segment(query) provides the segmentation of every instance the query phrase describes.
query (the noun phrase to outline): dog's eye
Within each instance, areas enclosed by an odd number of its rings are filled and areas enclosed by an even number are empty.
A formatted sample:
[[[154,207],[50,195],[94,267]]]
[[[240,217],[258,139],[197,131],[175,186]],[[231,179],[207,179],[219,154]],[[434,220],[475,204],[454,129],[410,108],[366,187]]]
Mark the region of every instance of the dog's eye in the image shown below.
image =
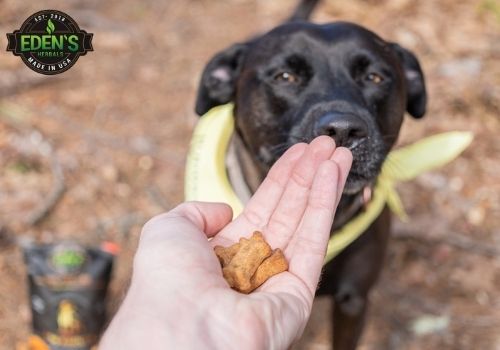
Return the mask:
[[[298,78],[294,74],[284,71],[286,72],[281,72],[274,76],[274,80],[282,82],[292,83],[296,83],[298,82]]]
[[[383,82],[384,78],[379,75],[375,73],[371,73],[366,76],[366,78],[367,80],[375,84],[381,84],[379,83]]]

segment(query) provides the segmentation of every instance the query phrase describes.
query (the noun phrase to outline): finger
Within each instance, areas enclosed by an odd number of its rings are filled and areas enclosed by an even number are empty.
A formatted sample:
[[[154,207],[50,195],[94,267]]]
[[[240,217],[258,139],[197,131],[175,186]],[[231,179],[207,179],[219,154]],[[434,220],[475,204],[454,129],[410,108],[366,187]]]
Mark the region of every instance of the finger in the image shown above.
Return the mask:
[[[220,264],[212,249],[207,237],[216,233],[232,219],[232,211],[228,205],[220,203],[194,202],[185,202],[168,212],[154,217],[145,224],[142,231],[138,248],[134,260],[134,270],[133,279],[141,285],[150,283],[152,274],[160,279],[164,278],[165,282],[169,278],[176,281],[178,287],[185,283],[189,284],[189,280],[184,277],[186,271],[197,271],[211,277],[205,280],[219,286],[227,286],[220,272]]]
[[[352,154],[350,150],[344,147],[338,147],[334,152],[330,159],[334,161],[339,165],[340,171],[339,181],[337,187],[337,200],[336,204],[338,204],[342,195],[343,190],[352,164],[353,158]]]
[[[267,223],[272,212],[275,208],[281,197],[291,172],[296,164],[303,154],[308,145],[303,143],[299,143],[294,145],[289,149],[277,160],[268,173],[265,179],[244,209],[243,213],[238,216],[235,220],[218,234],[213,240],[213,244],[220,244],[222,245],[236,241],[241,237],[246,235],[250,235],[252,230],[261,229]]]
[[[294,168],[287,183],[283,194],[269,221],[268,225],[264,228],[264,232],[269,243],[273,248],[280,248],[284,249],[289,242],[291,237],[295,232],[307,205],[312,183],[320,164],[331,157],[335,149],[335,141],[330,137],[322,136],[313,140]]]
[[[196,202],[186,202],[179,205],[170,211],[156,216],[149,220],[143,227],[141,238],[146,234],[150,236],[158,232],[162,235],[167,235],[168,233],[183,234],[193,232],[193,228],[203,232],[209,237],[213,236],[231,221],[232,215],[232,210],[229,205],[222,203]],[[176,232],[171,232],[171,226],[175,228]],[[176,225],[171,225],[173,219]]]
[[[185,217],[199,229],[205,233],[209,238],[216,234],[230,222],[232,218],[232,208],[228,205],[224,203],[202,202],[186,202],[173,209],[170,213],[171,216],[179,215]]]
[[[337,186],[340,175],[339,165],[330,159],[321,164],[316,175],[310,192],[308,204],[303,216],[303,219],[297,231],[289,245],[285,250],[285,254],[289,260],[289,271],[297,276],[305,283],[312,293],[315,291],[323,263],[337,202]]]
[[[280,157],[270,170],[263,182],[259,187],[243,211],[247,220],[256,225],[261,226],[265,225],[268,221],[272,213],[280,199],[286,186],[289,177],[297,163],[302,160],[304,154],[309,147],[307,144],[301,143],[293,146]]]

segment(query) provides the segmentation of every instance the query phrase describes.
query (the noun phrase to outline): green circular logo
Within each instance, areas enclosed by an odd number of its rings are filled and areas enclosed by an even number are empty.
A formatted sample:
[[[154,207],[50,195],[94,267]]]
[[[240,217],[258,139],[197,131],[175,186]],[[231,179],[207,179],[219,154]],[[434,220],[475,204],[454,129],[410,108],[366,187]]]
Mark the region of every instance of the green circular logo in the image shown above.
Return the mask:
[[[19,56],[28,67],[36,72],[47,75],[53,75],[61,73],[72,67],[76,62],[80,56],[84,55],[89,51],[93,51],[92,44],[92,40],[93,34],[80,29],[77,23],[68,15],[60,11],[54,10],[44,10],[36,13],[31,16],[24,22],[19,30],[7,34],[8,42],[7,51],[12,51],[14,55]]]
[[[62,243],[52,248],[51,252],[49,256],[50,264],[55,271],[62,274],[74,274],[79,273],[82,269],[87,259],[87,257],[83,248],[76,244],[68,243]]]

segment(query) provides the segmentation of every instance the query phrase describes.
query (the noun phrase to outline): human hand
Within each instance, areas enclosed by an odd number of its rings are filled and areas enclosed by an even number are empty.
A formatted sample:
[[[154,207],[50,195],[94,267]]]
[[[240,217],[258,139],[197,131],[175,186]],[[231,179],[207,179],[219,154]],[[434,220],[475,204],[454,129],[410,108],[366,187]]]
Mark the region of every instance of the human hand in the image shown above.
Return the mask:
[[[134,271],[130,288],[122,305],[102,340],[99,349],[135,349],[146,346],[150,349],[198,349],[203,348],[286,349],[301,335],[309,317],[325,254],[333,218],[352,160],[350,152],[344,148],[336,148],[331,138],[322,135],[308,144],[295,144],[275,164],[242,213],[233,222],[231,209],[226,204],[195,202],[183,203],[169,212],[153,218],[144,226],[134,263]],[[260,230],[271,247],[282,249],[289,263],[289,270],[273,277],[248,296],[231,290],[222,276],[220,264],[213,251],[215,245],[228,246],[238,241],[241,236],[250,236],[254,230]]]

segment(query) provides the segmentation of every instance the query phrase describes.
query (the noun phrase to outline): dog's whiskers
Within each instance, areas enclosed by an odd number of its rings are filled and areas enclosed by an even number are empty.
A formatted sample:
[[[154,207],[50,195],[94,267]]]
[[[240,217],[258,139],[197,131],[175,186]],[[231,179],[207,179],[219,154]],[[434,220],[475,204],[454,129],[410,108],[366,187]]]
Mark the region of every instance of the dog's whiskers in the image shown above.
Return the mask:
[[[287,142],[283,143],[280,143],[276,145],[272,146],[268,148],[269,153],[274,157],[275,156],[279,156],[291,145]]]
[[[312,140],[307,139],[307,138],[302,136],[298,136],[290,135],[290,139],[291,139],[290,145],[294,145],[294,144],[302,142],[308,143]]]
[[[368,141],[368,138],[364,138],[366,139],[362,139],[361,141],[357,142],[353,145],[349,147],[347,147],[351,150],[353,150],[358,147],[362,145]]]

